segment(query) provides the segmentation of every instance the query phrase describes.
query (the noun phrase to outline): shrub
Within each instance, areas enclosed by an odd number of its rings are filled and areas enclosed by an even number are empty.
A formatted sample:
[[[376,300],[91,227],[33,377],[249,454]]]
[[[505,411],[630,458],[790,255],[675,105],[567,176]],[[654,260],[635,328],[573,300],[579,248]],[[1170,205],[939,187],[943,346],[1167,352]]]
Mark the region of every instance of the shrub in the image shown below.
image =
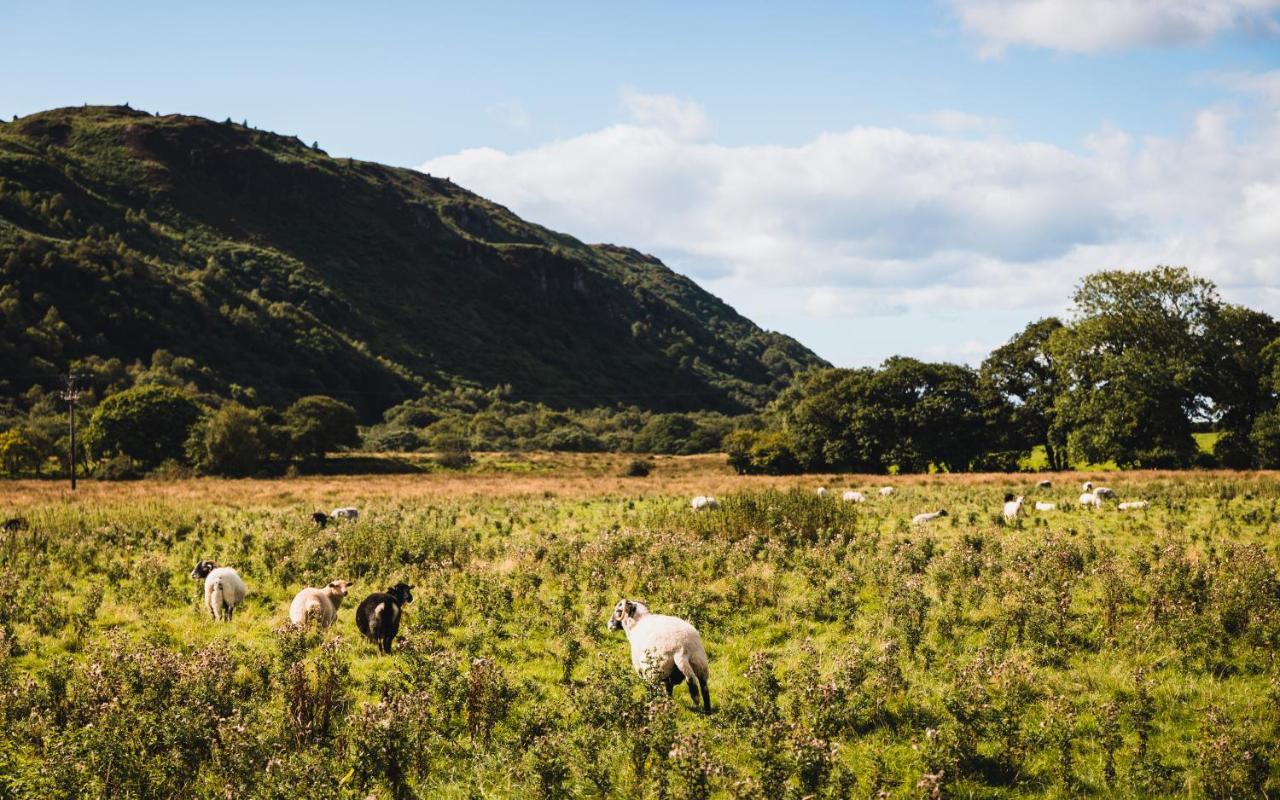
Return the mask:
[[[315,395],[299,399],[286,409],[283,416],[289,431],[293,452],[320,461],[324,459],[326,452],[359,444],[356,412],[350,405],[327,396]]]
[[[259,417],[251,411],[238,403],[232,402],[206,416],[193,430],[193,441],[188,442],[188,455],[193,464],[202,471],[213,474],[243,476],[251,474],[259,468],[265,456],[265,448],[261,434]]]
[[[653,468],[653,463],[645,459],[632,459],[622,473],[624,477],[647,477],[651,472]]]
[[[125,456],[139,463],[143,469],[153,468],[166,459],[181,459],[184,455],[184,448],[190,429],[200,415],[193,401],[177,389],[163,386],[142,386],[109,396],[96,408],[84,433],[86,445],[96,458]]]

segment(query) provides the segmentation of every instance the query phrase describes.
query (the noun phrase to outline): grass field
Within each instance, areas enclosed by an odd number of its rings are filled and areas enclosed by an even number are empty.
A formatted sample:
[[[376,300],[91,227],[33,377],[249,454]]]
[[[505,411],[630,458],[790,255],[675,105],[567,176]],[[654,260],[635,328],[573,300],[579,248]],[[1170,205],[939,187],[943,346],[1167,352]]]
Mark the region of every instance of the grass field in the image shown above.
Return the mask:
[[[1280,582],[1274,533],[1280,523],[1280,479],[1268,473],[1062,473],[1045,492],[1027,475],[766,478],[733,476],[719,456],[656,459],[651,477],[622,478],[628,456],[492,455],[468,472],[234,481],[83,483],[75,496],[55,482],[0,483],[0,517],[22,516],[28,529],[0,536],[0,797],[800,797],[1263,796],[1280,787]],[[633,675],[625,636],[604,629],[611,607],[626,596],[697,624],[711,656],[712,715],[695,714],[683,686],[671,700]],[[403,579],[416,586],[395,656],[383,657],[356,633],[352,611],[363,595]],[[232,624],[215,624],[200,607],[200,585],[187,575],[202,557],[237,567],[252,592]],[[321,635],[286,626],[288,602],[299,588],[338,578],[355,581],[335,628]],[[1151,500],[1147,511],[1079,510],[1074,503],[1086,476],[1104,480],[1123,498]],[[999,512],[1007,489],[1060,505],[1006,525]],[[360,507],[360,521],[317,530],[308,515],[342,504]],[[897,488],[859,505],[839,502],[839,489]],[[700,492],[719,495],[720,509],[695,515],[687,500]],[[923,529],[910,526],[913,514],[944,507],[950,515]]]

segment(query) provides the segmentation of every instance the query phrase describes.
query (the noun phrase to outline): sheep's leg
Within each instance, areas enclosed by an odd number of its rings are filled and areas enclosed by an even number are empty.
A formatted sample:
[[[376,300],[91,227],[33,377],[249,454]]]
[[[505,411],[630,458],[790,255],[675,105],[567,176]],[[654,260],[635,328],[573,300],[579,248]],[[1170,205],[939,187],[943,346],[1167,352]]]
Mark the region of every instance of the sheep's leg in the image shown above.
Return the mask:
[[[712,709],[708,682],[709,672],[706,663],[692,663],[693,673],[696,677],[700,687],[703,709],[705,713],[711,713]],[[696,696],[694,700],[695,707],[699,704]]]
[[[682,649],[673,654],[673,659],[677,669],[688,681],[689,690],[695,710],[697,708],[699,697],[699,681],[688,656]]]

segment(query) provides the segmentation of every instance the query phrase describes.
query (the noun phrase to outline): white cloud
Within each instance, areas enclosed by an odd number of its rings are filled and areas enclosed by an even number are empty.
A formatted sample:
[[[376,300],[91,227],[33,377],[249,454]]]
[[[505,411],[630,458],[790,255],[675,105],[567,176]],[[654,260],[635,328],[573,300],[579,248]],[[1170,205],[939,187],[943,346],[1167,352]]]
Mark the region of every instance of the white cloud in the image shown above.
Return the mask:
[[[952,109],[945,109],[922,115],[918,118],[943,134],[960,136],[968,134],[989,136],[1005,133],[1008,128],[1008,122],[1004,119],[979,115]]]
[[[1239,125],[1222,109],[1205,109],[1182,137],[1140,138],[1103,124],[1075,150],[1038,142],[922,134],[898,129],[866,127],[820,135],[799,146],[724,146],[692,138],[664,123],[624,124],[516,152],[469,150],[427,161],[421,169],[447,176],[539,223],[591,241],[611,241],[653,252],[681,271],[699,278],[749,314],[778,326],[790,319],[854,320],[873,317],[903,328],[945,314],[977,320],[996,312],[1021,319],[1061,311],[1079,278],[1098,269],[1183,263],[1219,283],[1228,298],[1280,311],[1280,269],[1280,107],[1262,102],[1248,125]],[[982,341],[992,336],[972,331],[964,337]],[[890,343],[875,352],[896,352]]]
[[[1275,16],[1280,0],[950,0],[962,25],[983,39],[981,54],[985,57],[999,56],[1009,45],[1026,45],[1072,52],[1090,52],[1139,46],[1164,46],[1202,42],[1220,33],[1236,29],[1256,29],[1271,33],[1280,29]]]
[[[621,99],[633,121],[641,125],[657,128],[678,139],[691,140],[704,139],[712,133],[710,121],[701,105],[691,100],[666,94],[645,94],[629,88],[623,90]]]

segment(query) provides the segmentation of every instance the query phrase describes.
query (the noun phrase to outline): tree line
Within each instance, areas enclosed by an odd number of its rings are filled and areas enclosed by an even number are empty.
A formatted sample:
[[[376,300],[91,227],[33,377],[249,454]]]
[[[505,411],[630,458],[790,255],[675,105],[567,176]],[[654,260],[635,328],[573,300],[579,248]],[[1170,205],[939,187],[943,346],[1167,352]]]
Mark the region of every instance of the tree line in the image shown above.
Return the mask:
[[[1113,462],[1121,468],[1177,468],[1213,466],[1242,469],[1280,467],[1280,324],[1266,313],[1222,301],[1213,284],[1183,268],[1161,267],[1145,271],[1104,271],[1087,276],[1074,292],[1071,318],[1038,319],[992,353],[978,368],[894,356],[878,368],[810,370],[797,378],[762,415],[758,426],[733,431],[724,442],[731,464],[742,472],[781,473],[804,471],[910,472],[1018,469],[1037,447],[1043,450],[1044,466],[1055,471],[1079,464]],[[1219,434],[1212,453],[1201,451],[1193,434],[1198,428]]]

